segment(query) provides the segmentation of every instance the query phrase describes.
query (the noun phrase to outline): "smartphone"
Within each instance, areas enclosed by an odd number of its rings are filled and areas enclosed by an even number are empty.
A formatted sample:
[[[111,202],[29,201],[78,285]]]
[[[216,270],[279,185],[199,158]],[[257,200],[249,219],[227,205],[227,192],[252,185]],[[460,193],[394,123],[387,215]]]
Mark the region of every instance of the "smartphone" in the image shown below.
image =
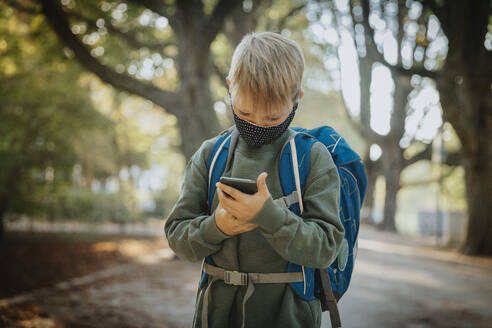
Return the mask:
[[[224,184],[232,187],[239,190],[240,191],[247,194],[255,194],[257,191],[257,183],[255,180],[238,178],[225,177],[221,177],[219,181]]]

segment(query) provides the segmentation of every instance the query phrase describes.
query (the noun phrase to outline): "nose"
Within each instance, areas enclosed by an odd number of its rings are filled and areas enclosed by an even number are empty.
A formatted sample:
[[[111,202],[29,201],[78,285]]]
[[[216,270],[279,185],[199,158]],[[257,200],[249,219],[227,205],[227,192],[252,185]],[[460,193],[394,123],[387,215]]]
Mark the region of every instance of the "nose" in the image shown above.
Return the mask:
[[[267,121],[263,121],[259,119],[253,119],[255,120],[251,120],[250,122],[258,126],[266,127],[270,125],[270,122]]]
[[[251,123],[259,126],[263,126],[264,125],[264,121],[263,123],[260,118],[254,115],[251,116],[246,119]]]

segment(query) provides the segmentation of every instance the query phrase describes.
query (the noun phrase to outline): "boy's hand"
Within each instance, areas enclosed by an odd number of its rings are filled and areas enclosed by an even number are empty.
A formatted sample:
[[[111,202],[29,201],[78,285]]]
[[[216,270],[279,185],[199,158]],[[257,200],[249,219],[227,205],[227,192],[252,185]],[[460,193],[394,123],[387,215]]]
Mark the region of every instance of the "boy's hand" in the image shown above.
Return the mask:
[[[222,203],[220,201],[219,204],[215,211],[215,221],[218,228],[225,234],[230,236],[239,234],[255,229],[257,225],[242,222],[230,214],[222,207]]]
[[[270,196],[270,194],[266,182],[267,173],[263,172],[257,179],[257,185],[258,189],[257,193],[250,195],[242,192],[232,187],[226,185],[219,182],[216,184],[219,200],[225,210],[240,221],[244,223],[247,223],[255,217],[259,213]],[[226,193],[232,197],[229,197],[223,193]]]

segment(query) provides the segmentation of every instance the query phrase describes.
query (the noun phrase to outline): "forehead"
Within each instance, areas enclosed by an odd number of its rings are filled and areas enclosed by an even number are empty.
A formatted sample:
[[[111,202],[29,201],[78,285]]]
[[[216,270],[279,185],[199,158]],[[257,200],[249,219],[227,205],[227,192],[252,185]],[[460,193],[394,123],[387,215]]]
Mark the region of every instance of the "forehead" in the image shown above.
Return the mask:
[[[235,110],[239,110],[244,113],[249,113],[262,114],[270,116],[277,115],[282,115],[289,111],[288,103],[274,103],[266,101],[247,95],[236,93],[236,96],[231,95],[232,99],[232,104]]]

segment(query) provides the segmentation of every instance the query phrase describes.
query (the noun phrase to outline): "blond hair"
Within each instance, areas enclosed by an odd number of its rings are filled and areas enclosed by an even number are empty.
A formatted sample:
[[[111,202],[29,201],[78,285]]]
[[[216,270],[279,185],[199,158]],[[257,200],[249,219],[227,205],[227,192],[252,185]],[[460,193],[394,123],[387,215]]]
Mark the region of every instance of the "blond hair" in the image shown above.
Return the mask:
[[[304,68],[304,57],[301,49],[297,43],[279,34],[271,32],[265,32],[257,33],[253,32],[245,35],[234,51],[228,77],[230,81],[230,92],[233,99],[233,106],[238,109],[248,105],[256,111],[260,108],[268,114],[277,113],[297,100],[299,96]]]

